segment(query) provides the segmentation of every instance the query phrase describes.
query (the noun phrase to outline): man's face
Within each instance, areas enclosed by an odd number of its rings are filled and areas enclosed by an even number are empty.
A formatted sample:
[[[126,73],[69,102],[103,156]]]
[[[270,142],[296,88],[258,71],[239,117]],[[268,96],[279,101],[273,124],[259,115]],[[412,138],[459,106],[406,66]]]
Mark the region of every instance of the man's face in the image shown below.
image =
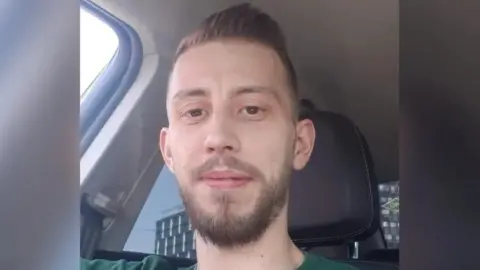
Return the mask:
[[[178,58],[171,75],[167,100],[167,107],[170,127],[161,131],[160,145],[166,164],[176,176],[186,208],[194,226],[203,237],[220,246],[238,246],[258,239],[286,205],[291,167],[299,169],[307,162],[313,143],[314,132],[310,120],[298,123],[293,120],[292,102],[286,72],[278,55],[271,49],[260,44],[239,40],[209,42],[193,47]]]

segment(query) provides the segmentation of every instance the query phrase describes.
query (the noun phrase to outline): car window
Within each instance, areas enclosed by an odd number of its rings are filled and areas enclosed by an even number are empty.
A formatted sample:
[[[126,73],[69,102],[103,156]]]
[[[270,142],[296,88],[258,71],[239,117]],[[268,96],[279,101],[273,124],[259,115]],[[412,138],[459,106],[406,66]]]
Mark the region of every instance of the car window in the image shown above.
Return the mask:
[[[96,78],[109,63],[115,54],[118,47],[118,37],[114,30],[107,24],[88,11],[81,7],[80,12],[80,98],[81,102],[89,92],[89,88]]]
[[[143,59],[143,49],[140,37],[133,27],[113,15],[106,10],[89,0],[81,0],[81,34],[80,63],[81,67],[80,112],[80,155],[83,156],[117,108],[138,77]]]
[[[400,238],[400,221],[399,217],[400,213],[400,209],[399,207],[400,201],[399,194],[400,190],[399,181],[384,183],[379,185],[379,189],[380,203],[381,207],[380,209],[381,213],[380,215],[381,227],[384,233],[388,248],[399,248]]]
[[[161,255],[185,258],[196,258],[194,242],[195,236],[188,218],[184,210],[177,183],[173,174],[164,166],[130,234],[124,249],[125,251],[129,251],[147,253],[152,253]]]

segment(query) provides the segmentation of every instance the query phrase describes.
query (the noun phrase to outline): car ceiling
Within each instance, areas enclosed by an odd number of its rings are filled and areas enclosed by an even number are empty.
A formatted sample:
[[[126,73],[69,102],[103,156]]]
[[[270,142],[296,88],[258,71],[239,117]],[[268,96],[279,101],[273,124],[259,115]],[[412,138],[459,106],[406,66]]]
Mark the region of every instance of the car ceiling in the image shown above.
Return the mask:
[[[259,0],[250,2],[271,14],[281,25],[287,36],[289,52],[298,74],[301,96],[312,100],[319,108],[344,114],[353,120],[359,127],[369,143],[376,166],[377,175],[380,181],[391,181],[398,180],[398,128],[399,120],[398,69],[399,42],[398,1],[390,0],[373,0],[355,1],[351,0],[301,1],[273,1]],[[160,58],[159,68],[166,71],[170,68],[173,54],[180,39],[203,19],[211,13],[243,1],[225,1],[147,0],[95,0],[93,1],[130,25],[138,32],[142,40],[145,55],[157,54]],[[166,80],[165,74],[155,73],[162,78],[152,80],[156,85],[156,98],[149,98],[142,111],[144,126],[149,126],[148,132],[157,132],[159,127],[166,124],[164,103]]]

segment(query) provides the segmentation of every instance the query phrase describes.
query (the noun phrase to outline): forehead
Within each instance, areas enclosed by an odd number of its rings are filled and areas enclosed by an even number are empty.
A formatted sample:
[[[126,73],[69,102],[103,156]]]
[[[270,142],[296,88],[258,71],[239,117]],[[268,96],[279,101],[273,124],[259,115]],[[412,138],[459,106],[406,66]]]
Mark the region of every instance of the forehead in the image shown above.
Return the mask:
[[[268,47],[258,43],[241,40],[225,40],[223,41],[214,41],[194,46],[188,50],[178,58],[172,71],[169,84],[169,96],[174,95],[177,91],[181,91],[187,89],[205,89],[209,91],[216,89],[220,89],[224,91],[232,90],[239,87],[251,86],[275,89],[279,91],[287,87],[286,73],[282,63],[276,52]]]

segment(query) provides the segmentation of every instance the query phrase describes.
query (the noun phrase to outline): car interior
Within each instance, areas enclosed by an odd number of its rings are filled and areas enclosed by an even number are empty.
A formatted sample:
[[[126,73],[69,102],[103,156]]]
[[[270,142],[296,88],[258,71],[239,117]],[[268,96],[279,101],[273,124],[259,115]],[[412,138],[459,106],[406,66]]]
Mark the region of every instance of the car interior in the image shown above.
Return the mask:
[[[253,5],[267,12],[277,21],[285,33],[289,55],[297,72],[303,118],[313,119],[317,135],[314,152],[306,168],[293,174],[289,218],[289,232],[295,244],[305,251],[362,269],[423,269],[478,269],[479,218],[478,209],[480,108],[477,104],[480,38],[478,28],[478,1],[422,1],[402,2],[390,0],[353,0],[295,1],[249,0]],[[77,268],[81,258],[136,262],[149,256],[163,258],[175,269],[184,269],[196,263],[195,234],[179,195],[175,177],[164,165],[159,149],[159,131],[168,124],[165,106],[167,84],[178,42],[209,15],[245,0],[91,0],[67,1],[45,0],[41,2],[2,0],[0,11],[0,182],[0,264],[2,269],[64,270]]]
[[[292,199],[290,207],[290,234],[298,246],[310,252],[355,265],[360,269],[395,269],[398,265],[398,247],[388,248],[380,218],[379,184],[398,180],[397,133],[398,96],[396,71],[398,26],[396,16],[397,1],[372,1],[362,4],[349,1],[306,1],[274,3],[270,1],[254,1],[253,4],[270,13],[280,24],[286,33],[290,53],[298,74],[304,110],[302,117],[310,117],[314,120],[317,133],[316,147],[308,167],[295,174],[292,183]],[[136,229],[136,222],[156,182],[161,180],[162,161],[158,151],[158,130],[167,124],[165,108],[165,90],[174,51],[180,39],[206,16],[241,1],[150,1],[132,2],[99,0],[90,2],[94,10],[100,9],[127,24],[139,35],[143,53],[142,65],[134,82],[111,116],[117,123],[110,119],[96,135],[83,154],[81,162],[82,188],[82,239],[81,254],[84,258],[139,260],[154,253],[125,248]],[[166,258],[179,268],[195,264],[195,259],[162,254],[157,254]]]
[[[398,39],[397,1],[377,1],[357,2],[344,0],[339,1],[283,1],[250,1],[256,6],[266,11],[278,21],[286,34],[291,58],[297,70],[304,110],[302,117],[311,117],[315,124],[317,136],[315,149],[307,168],[294,174],[290,212],[290,234],[298,246],[311,252],[354,265],[361,269],[398,269],[398,247],[389,248],[381,225],[381,205],[378,192],[379,184],[398,181],[397,120],[398,110],[397,53]],[[158,150],[158,133],[161,127],[167,125],[165,106],[165,89],[175,50],[179,40],[208,15],[242,1],[173,1],[148,0],[132,1],[85,1],[84,8],[94,12],[100,10],[121,21],[137,34],[143,56],[136,76],[109,118],[95,134],[92,140],[87,139],[81,161],[82,217],[81,256],[85,258],[139,260],[155,251],[145,252],[126,247],[137,229],[136,222],[153,188],[160,179],[163,163]],[[156,253],[166,258],[177,268],[187,267],[195,263],[194,255],[190,258]]]
[[[54,255],[66,261],[73,259],[63,254],[69,241],[80,239],[79,256],[86,259],[138,261],[149,255],[163,256],[178,270],[196,263],[194,247],[187,250],[185,243],[193,241],[195,236],[181,212],[169,210],[181,208],[174,177],[165,170],[158,146],[160,128],[168,125],[165,107],[165,97],[168,78],[176,48],[180,40],[209,14],[245,1],[225,0],[188,1],[184,0],[80,0],[80,8],[115,33],[115,48],[112,54],[80,91],[80,101],[75,108],[59,101],[69,98],[67,91],[78,78],[65,73],[79,74],[78,55],[88,55],[73,48],[79,43],[78,29],[61,21],[68,19],[67,13],[55,14],[46,10],[56,6],[53,0],[35,9],[17,3],[10,19],[18,23],[19,14],[31,16],[32,31],[20,29],[11,39],[23,44],[35,45],[35,51],[24,45],[5,49],[4,64],[17,62],[4,76],[11,79],[1,88],[17,90],[10,96],[3,96],[0,117],[4,138],[11,138],[0,145],[3,152],[21,161],[21,165],[0,159],[2,179],[31,179],[34,184],[18,181],[5,183],[22,192],[21,199],[28,203],[41,198],[48,206],[39,210],[19,204],[16,213],[23,213],[18,219],[1,221],[15,229],[15,223],[32,224],[37,221],[40,225],[34,230],[23,230],[21,239],[27,242],[33,238],[44,244],[50,239],[62,240],[62,248]],[[398,85],[398,56],[399,36],[398,1],[367,0],[283,1],[254,0],[249,2],[270,14],[279,23],[286,35],[289,54],[297,72],[303,117],[314,120],[317,135],[314,152],[306,168],[293,174],[289,212],[290,234],[295,243],[303,250],[355,266],[359,269],[399,269],[398,199],[399,171],[398,148],[399,108]],[[37,179],[52,179],[52,185],[63,185],[66,179],[77,179],[79,174],[80,184],[68,185],[68,192],[79,195],[75,205],[61,205],[54,203],[55,196],[69,197],[66,189],[61,192]],[[52,225],[55,213],[68,224],[82,224],[78,236],[59,229],[59,223]],[[101,50],[106,36],[100,34],[90,39],[92,50]],[[33,65],[60,58],[70,64]],[[41,258],[53,250],[42,245],[42,253],[31,254]],[[2,199],[14,196],[9,190],[2,187]],[[80,28],[86,29],[85,16],[80,13]],[[71,154],[70,145],[79,145],[79,152]],[[7,113],[18,116],[14,123],[8,121]],[[41,36],[43,27],[51,31],[47,38]],[[5,252],[9,262],[20,259]],[[104,56],[93,53],[91,59],[98,60]],[[34,232],[42,230],[49,233],[41,236]],[[79,210],[74,213],[68,210],[69,206]],[[30,129],[17,123],[28,123]],[[100,27],[88,27],[92,32]]]
[[[398,250],[387,249],[386,244],[380,229],[378,185],[368,144],[359,129],[351,120],[339,114],[308,108],[303,111],[301,117],[313,119],[316,130],[316,142],[311,159],[304,169],[294,173],[291,185],[291,198],[289,208],[290,235],[297,246],[309,252],[324,256],[353,265],[360,269],[398,269]],[[96,259],[138,261],[151,254],[97,250],[91,256]],[[180,268],[193,265],[196,260],[162,256],[174,266]],[[354,243],[360,246],[355,250]],[[85,207],[90,208],[86,202]]]

